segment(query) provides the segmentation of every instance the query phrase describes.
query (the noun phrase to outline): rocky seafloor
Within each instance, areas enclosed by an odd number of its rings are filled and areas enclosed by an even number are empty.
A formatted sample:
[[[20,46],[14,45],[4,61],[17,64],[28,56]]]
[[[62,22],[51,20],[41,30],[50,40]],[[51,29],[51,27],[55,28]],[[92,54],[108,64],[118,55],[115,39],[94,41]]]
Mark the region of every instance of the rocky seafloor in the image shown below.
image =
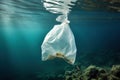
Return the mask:
[[[66,67],[65,71],[66,70],[65,72],[64,70],[64,74],[52,75],[52,76],[48,74],[48,75],[43,76],[39,76],[38,75],[37,80],[120,80],[120,65],[114,65],[110,68],[106,67],[102,68],[104,67],[100,67],[93,65],[91,65],[87,67],[86,68],[81,66],[80,64],[75,64],[74,66],[70,66]]]

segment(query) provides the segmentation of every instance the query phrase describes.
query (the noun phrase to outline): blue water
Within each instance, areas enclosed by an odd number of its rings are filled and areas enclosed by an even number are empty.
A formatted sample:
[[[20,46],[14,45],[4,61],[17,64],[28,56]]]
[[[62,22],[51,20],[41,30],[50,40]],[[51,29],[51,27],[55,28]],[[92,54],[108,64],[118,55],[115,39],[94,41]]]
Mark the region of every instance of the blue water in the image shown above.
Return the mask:
[[[0,5],[0,71],[1,75],[0,76],[0,80],[34,80],[33,76],[38,73],[41,75],[56,73],[61,73],[65,66],[70,65],[65,62],[60,60],[47,61],[45,62],[41,61],[41,45],[44,38],[47,33],[52,29],[55,24],[59,24],[54,19],[58,16],[53,14],[46,11],[41,11],[40,8],[37,8],[38,4],[34,5],[35,11],[31,8],[29,11],[25,10],[26,8],[19,6],[20,7],[25,9],[14,9],[14,7],[9,7],[10,3],[11,2],[4,2],[8,5],[1,4],[3,5]],[[76,62],[80,62],[81,64],[82,65],[87,66],[91,64],[102,66],[111,66],[114,64],[120,64],[120,13],[103,11],[74,11],[73,9],[73,13],[72,11],[69,16],[69,20],[71,21],[70,26],[74,34],[78,51],[77,52]],[[6,11],[2,10],[3,8],[4,7]],[[19,4],[23,4],[22,2]]]

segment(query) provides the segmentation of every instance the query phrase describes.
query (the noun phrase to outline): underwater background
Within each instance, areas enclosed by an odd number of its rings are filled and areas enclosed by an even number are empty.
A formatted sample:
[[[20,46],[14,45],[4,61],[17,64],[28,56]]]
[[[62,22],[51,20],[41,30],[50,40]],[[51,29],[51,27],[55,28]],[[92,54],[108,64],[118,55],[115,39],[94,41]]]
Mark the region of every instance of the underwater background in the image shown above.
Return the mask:
[[[41,1],[42,0],[0,0],[0,80],[49,80],[45,78],[44,79],[40,79],[41,76],[52,75],[50,76],[61,74],[66,70],[66,66],[73,66],[61,60],[57,59],[43,62],[42,60],[41,62],[41,45],[44,38],[47,33],[52,29],[55,24],[59,24],[55,20],[58,15],[52,14],[45,10]],[[110,67],[114,65],[119,65],[120,63],[120,1],[118,0],[78,0],[69,15],[70,25],[75,37],[77,48],[77,52],[76,63],[80,63],[81,66],[85,66],[94,65],[102,67]]]

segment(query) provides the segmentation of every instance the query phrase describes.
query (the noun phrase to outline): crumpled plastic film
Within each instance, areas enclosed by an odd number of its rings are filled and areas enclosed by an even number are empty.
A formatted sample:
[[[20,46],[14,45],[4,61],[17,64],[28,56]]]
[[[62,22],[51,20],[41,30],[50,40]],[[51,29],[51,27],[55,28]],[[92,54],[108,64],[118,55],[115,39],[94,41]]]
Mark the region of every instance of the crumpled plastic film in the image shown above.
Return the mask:
[[[50,31],[46,36],[43,42],[41,47],[42,49],[42,59],[43,61],[56,58],[60,58],[65,60],[67,62],[71,64],[74,64],[76,57],[76,53],[77,49],[76,48],[75,39],[73,33],[70,28],[69,25],[70,21],[68,19],[68,14],[71,10],[70,11],[71,7],[70,5],[74,5],[74,3],[72,3],[77,1],[75,0],[44,0],[44,6],[46,9],[47,10],[53,13],[60,14],[62,14],[56,18],[56,21],[61,22],[61,24],[55,25],[51,31],[50,29]]]

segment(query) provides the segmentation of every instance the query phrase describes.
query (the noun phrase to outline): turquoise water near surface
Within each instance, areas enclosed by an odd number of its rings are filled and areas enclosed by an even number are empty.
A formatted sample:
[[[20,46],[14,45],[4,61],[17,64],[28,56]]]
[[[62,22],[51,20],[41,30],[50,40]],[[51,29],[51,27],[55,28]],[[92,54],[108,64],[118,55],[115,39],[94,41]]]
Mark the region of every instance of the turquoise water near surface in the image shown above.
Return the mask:
[[[29,5],[31,9],[26,8],[27,5],[25,6],[24,2],[19,3],[20,7],[20,8],[13,7],[19,2],[15,2],[12,0],[15,3],[0,1],[0,2],[4,2],[0,5],[0,71],[1,75],[0,76],[0,80],[34,80],[33,76],[37,74],[43,75],[50,74],[50,75],[55,74],[64,73],[65,67],[66,66],[70,65],[65,62],[61,60],[44,61],[46,62],[41,61],[41,45],[44,38],[47,33],[52,29],[55,24],[60,24],[55,21],[55,19],[57,15],[50,13],[44,10],[42,11],[40,7],[42,7],[37,5],[39,4],[33,3],[31,7],[29,3]],[[98,11],[86,11],[74,10],[74,7],[73,10],[69,15],[69,20],[71,21],[70,26],[74,34],[76,42],[77,48],[77,52],[76,63],[79,62],[82,66],[87,66],[91,64],[101,66],[111,66],[115,64],[120,64],[120,22],[119,24],[120,18],[120,13],[116,12]]]

